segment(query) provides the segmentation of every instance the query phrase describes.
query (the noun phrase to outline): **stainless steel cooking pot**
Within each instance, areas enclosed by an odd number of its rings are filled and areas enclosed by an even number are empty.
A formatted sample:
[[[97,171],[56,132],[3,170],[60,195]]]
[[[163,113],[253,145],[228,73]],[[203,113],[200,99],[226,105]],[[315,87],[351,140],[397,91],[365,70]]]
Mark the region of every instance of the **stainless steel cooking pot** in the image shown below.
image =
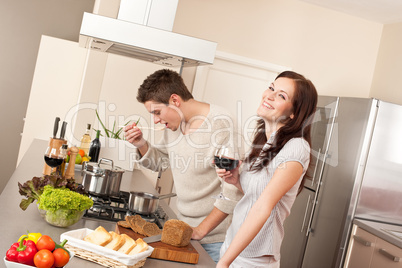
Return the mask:
[[[164,195],[159,196],[144,192],[135,192],[131,191],[129,197],[129,203],[128,203],[130,211],[146,215],[154,213],[157,209],[159,205],[159,200],[167,198],[176,196],[176,194],[172,193]]]
[[[84,162],[82,169],[82,173],[83,179],[82,184],[87,191],[92,194],[103,196],[119,196],[120,190],[120,186],[122,177],[124,170],[118,167],[114,167],[113,161],[109,159],[101,158],[98,163],[90,162]]]

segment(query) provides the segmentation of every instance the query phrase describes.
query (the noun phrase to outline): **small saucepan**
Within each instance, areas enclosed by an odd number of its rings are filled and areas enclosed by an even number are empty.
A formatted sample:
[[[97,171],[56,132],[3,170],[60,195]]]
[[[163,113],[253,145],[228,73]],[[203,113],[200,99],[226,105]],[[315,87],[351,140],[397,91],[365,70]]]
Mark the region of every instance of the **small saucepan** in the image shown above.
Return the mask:
[[[131,191],[129,197],[129,203],[128,201],[129,209],[130,211],[145,215],[148,215],[154,213],[158,208],[159,204],[159,200],[167,198],[176,196],[176,194],[172,193],[164,195],[159,196],[144,192],[135,192]]]

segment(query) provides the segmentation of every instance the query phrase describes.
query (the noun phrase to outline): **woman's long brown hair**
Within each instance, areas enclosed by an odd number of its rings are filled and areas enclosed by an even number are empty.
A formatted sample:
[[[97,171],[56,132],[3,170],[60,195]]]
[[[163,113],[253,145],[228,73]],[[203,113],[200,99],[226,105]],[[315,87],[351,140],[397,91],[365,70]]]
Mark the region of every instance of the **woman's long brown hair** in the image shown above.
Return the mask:
[[[250,154],[246,157],[245,161],[250,163],[254,162],[259,157],[261,157],[262,161],[258,161],[251,169],[253,171],[259,171],[268,165],[272,159],[276,156],[289,140],[296,137],[300,137],[306,140],[311,148],[311,124],[316,107],[318,95],[313,83],[302,75],[291,71],[285,71],[278,75],[275,80],[281,77],[292,79],[295,84],[295,94],[292,101],[294,119],[288,118],[282,121],[285,125],[283,126],[276,132],[275,139],[268,150],[261,152],[262,147],[267,141],[265,127],[265,123],[263,119],[258,120]],[[303,178],[298,191],[298,195],[303,187],[306,175]]]

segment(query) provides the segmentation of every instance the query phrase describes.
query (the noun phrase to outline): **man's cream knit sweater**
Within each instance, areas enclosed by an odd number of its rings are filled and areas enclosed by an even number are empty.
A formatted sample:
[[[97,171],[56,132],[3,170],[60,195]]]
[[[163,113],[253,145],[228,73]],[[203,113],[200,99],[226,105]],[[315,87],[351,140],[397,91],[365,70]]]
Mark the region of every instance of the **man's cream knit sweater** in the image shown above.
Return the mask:
[[[157,171],[163,161],[165,169],[168,162],[171,168],[177,195],[177,206],[179,213],[178,218],[183,221],[194,227],[198,226],[212,210],[214,206],[225,213],[230,214],[221,224],[200,241],[202,243],[224,242],[226,231],[230,223],[233,210],[236,202],[230,201],[213,199],[211,196],[218,195],[220,191],[221,180],[217,175],[213,163],[213,159],[217,146],[227,143],[230,146],[237,146],[237,136],[232,134],[236,132],[236,125],[229,113],[222,108],[211,104],[209,113],[198,130],[187,135],[183,135],[180,130],[174,132],[170,130],[165,130],[164,136],[159,144],[154,146],[148,143],[149,148],[146,154],[139,160],[139,164],[149,169]],[[239,200],[242,194],[232,185],[224,184],[224,195],[233,200]]]

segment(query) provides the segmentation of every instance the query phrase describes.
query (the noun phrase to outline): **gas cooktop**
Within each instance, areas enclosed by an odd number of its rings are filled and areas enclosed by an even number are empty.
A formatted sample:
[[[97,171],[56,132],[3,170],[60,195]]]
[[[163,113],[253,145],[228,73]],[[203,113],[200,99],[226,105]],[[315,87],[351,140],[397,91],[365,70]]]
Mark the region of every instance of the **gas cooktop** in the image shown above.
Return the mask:
[[[168,219],[167,215],[160,205],[156,211],[156,212],[148,215],[144,215],[140,214],[130,211],[128,207],[129,193],[124,191],[121,191],[118,197],[102,196],[90,194],[90,198],[92,199],[94,203],[92,207],[86,211],[83,217],[86,218],[98,219],[102,220],[118,222],[119,221],[125,220],[125,217],[137,214],[147,221],[156,223],[161,230],[164,224]]]

